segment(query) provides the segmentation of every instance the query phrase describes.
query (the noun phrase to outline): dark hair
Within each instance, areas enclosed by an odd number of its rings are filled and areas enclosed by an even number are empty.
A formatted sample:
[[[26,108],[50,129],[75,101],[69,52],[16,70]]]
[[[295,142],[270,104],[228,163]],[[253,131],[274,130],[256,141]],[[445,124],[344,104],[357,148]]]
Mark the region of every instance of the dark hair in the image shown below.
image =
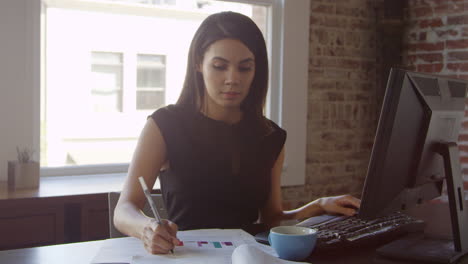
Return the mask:
[[[262,33],[255,23],[248,17],[242,14],[231,12],[220,12],[209,16],[201,23],[192,40],[189,51],[188,57],[187,70],[181,94],[176,104],[187,106],[196,111],[200,111],[205,94],[205,88],[202,74],[197,70],[197,66],[201,64],[205,53],[208,47],[213,43],[219,40],[227,38],[236,39],[242,42],[253,53],[255,60],[255,75],[251,85],[250,90],[247,96],[241,104],[241,109],[244,114],[251,115],[259,121],[260,125],[268,131],[270,127],[263,116],[263,110],[265,103],[268,87],[268,60],[265,42]]]

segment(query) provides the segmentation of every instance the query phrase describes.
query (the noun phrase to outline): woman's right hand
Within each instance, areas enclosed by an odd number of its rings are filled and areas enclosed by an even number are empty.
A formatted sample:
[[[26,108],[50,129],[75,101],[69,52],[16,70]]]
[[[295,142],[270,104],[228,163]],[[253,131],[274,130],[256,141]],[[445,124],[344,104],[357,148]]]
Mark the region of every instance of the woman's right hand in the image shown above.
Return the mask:
[[[145,248],[149,253],[154,254],[166,254],[172,250],[177,244],[178,246],[181,242],[176,236],[178,228],[176,224],[168,220],[162,220],[162,224],[160,226],[153,217],[146,225],[143,230],[143,234],[141,239],[143,243]]]

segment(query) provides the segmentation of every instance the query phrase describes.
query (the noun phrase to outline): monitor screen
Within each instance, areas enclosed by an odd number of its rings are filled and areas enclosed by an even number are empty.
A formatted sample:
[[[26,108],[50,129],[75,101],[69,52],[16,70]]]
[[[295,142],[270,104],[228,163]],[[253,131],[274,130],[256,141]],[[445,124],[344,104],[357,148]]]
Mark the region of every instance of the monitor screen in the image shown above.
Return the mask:
[[[396,211],[401,211],[441,195],[443,183],[445,176],[443,158],[436,150],[437,143],[457,142],[465,107],[465,97],[468,81],[412,72],[399,69],[392,69],[389,76],[370,160],[362,196],[362,201],[359,217],[366,219],[380,216]]]

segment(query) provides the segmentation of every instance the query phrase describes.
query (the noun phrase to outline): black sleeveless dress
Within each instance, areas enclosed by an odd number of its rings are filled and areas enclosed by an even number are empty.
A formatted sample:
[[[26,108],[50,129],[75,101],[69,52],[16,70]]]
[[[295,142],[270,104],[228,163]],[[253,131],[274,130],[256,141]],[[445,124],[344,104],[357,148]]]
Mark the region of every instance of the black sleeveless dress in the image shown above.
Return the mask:
[[[270,194],[271,180],[271,170],[284,144],[286,137],[286,132],[270,120],[273,130],[267,134],[251,118],[246,117],[236,124],[230,125],[223,122],[211,119],[202,114],[177,105],[169,105],[156,111],[150,116],[157,124],[165,141],[170,168],[160,172],[161,189],[170,220],[176,223],[181,230],[208,228],[243,228],[255,222],[258,218],[259,209],[264,206]]]

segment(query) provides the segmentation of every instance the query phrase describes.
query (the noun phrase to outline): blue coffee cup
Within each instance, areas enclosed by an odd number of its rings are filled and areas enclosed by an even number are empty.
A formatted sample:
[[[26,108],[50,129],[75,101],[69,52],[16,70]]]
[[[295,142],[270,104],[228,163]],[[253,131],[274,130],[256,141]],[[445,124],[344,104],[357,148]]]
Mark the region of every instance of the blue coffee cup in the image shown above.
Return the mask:
[[[311,228],[296,226],[279,226],[271,229],[268,238],[270,244],[274,249],[277,253],[280,258],[288,260],[299,261],[306,259],[312,252],[315,246],[317,238],[317,230]]]

